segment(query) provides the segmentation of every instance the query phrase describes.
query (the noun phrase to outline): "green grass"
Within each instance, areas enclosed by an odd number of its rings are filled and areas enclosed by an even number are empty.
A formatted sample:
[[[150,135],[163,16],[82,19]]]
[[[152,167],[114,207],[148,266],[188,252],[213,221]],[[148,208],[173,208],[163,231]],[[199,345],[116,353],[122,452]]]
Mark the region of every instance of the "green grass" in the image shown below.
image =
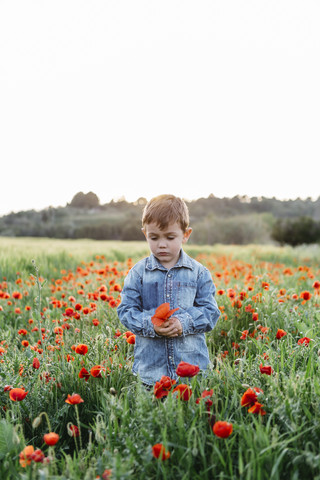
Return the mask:
[[[0,238],[0,361],[0,479],[51,479],[92,480],[111,469],[111,479],[242,479],[247,480],[320,479],[320,383],[319,379],[320,325],[319,297],[313,287],[314,280],[320,280],[320,247],[291,249],[272,246],[187,246],[186,251],[207,265],[212,274],[218,290],[226,293],[216,296],[223,313],[215,329],[206,335],[212,366],[207,376],[197,376],[191,379],[192,395],[189,401],[181,401],[171,394],[163,401],[155,399],[153,391],[147,391],[130,372],[135,348],[127,343],[115,309],[92,295],[104,284],[108,293],[117,300],[119,294],[112,290],[112,283],[122,283],[131,257],[134,262],[149,252],[144,242],[103,242],[84,240],[14,239]],[[241,407],[241,398],[248,387],[258,387],[264,391],[258,398],[266,413],[262,416],[248,412],[248,407]],[[25,468],[19,464],[19,454],[26,444],[41,449],[50,460],[49,464],[32,462]],[[234,430],[228,438],[218,438],[213,434],[212,425],[217,420],[231,422]],[[65,308],[77,302],[86,307],[95,302],[96,308],[86,315],[82,310],[79,319],[65,316]],[[95,364],[105,367],[101,378],[79,379],[80,368],[91,369]],[[4,385],[25,388],[28,393],[23,401],[12,402]],[[172,455],[165,461],[153,459],[151,447],[162,442]],[[42,438],[50,429],[61,436],[56,446],[47,447]],[[196,402],[205,389],[213,389],[212,404],[209,416],[203,400]],[[237,308],[227,294],[229,288],[234,289],[237,297],[245,291],[241,306]],[[66,404],[65,399],[73,393],[78,393],[84,401],[77,406]],[[71,423],[80,427],[81,437],[73,438],[67,432]],[[84,356],[75,353],[73,345],[88,344],[88,353]],[[260,363],[272,366],[272,375],[260,374]],[[31,259],[37,261],[40,277],[38,286],[31,274],[36,275]],[[304,304],[299,294],[307,289],[313,297]],[[279,327],[287,332],[283,339],[275,339]],[[297,344],[301,337],[311,338],[308,346]],[[248,305],[259,315],[258,321],[253,321]],[[32,368],[35,356],[40,360],[40,369]],[[239,339],[245,329],[250,334],[243,340]],[[262,289],[262,281],[268,282],[269,290]],[[22,298],[14,298],[13,292],[22,292]],[[44,328],[41,336],[33,327]],[[63,335],[54,330],[63,326]],[[29,346],[22,346],[22,340],[28,340]],[[40,417],[41,421],[37,426],[32,422]],[[25,328],[26,336],[18,332]],[[95,327],[93,318],[100,321]]]

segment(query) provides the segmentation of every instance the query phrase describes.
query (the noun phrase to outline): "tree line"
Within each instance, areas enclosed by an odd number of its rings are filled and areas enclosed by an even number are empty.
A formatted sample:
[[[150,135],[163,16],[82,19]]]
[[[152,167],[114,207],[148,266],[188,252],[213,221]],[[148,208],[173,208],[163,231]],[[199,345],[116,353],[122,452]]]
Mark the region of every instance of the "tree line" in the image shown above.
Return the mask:
[[[220,198],[210,195],[208,197],[186,202],[190,213],[190,223],[193,228],[192,242],[198,244],[210,244],[221,243],[225,244],[274,243],[297,245],[305,243],[320,243],[320,197],[316,200],[310,199],[280,200],[275,198],[238,196],[230,198]],[[60,238],[88,238],[100,240],[120,240],[131,241],[144,239],[141,230],[141,214],[147,199],[142,197],[134,202],[128,202],[124,199],[101,204],[97,194],[78,192],[65,207],[49,207],[40,211],[31,210],[8,214],[0,218],[0,236],[22,236]]]

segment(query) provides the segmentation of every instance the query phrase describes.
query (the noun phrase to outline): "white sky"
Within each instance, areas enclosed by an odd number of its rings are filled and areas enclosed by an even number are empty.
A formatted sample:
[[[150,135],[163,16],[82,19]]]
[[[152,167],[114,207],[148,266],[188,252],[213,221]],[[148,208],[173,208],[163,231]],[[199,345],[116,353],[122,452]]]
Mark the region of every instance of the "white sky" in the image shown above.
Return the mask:
[[[78,191],[95,191],[102,204],[123,196],[130,202],[141,196],[148,198],[160,193],[173,193],[190,200],[213,194],[218,197],[240,195],[286,198],[317,198],[320,194],[320,0],[314,0],[50,0],[0,0],[0,215],[15,211],[66,205]]]

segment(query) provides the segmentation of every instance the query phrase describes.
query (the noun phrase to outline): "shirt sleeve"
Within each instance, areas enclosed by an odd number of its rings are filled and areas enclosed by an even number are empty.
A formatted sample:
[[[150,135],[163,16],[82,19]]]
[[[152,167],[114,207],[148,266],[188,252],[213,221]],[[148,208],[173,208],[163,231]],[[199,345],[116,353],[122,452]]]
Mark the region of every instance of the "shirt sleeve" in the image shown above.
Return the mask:
[[[141,293],[142,289],[142,279],[135,271],[130,270],[124,282],[123,289],[121,293],[121,302],[117,309],[117,312],[120,320],[123,325],[135,334],[147,337],[158,337],[151,321],[151,317],[154,312],[152,311],[143,310]]]
[[[217,322],[221,314],[215,298],[216,289],[210,273],[205,267],[201,273],[200,273],[197,284],[197,289],[193,307],[185,309],[179,308],[179,311],[174,316],[178,318],[183,328],[183,335],[187,335],[207,332],[213,329]]]

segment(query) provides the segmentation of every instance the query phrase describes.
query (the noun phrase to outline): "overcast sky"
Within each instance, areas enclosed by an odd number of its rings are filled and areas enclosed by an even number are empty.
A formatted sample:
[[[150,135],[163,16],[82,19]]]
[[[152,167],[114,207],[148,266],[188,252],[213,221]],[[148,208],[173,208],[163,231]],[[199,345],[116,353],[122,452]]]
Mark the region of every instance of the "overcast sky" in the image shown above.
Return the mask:
[[[291,198],[320,197],[320,4],[319,0],[156,0],[0,0],[0,215],[15,211],[66,205],[78,191],[96,192],[102,204],[124,196],[129,202],[143,196],[148,199],[160,193],[173,193],[189,200],[213,194],[218,197],[239,195]]]

